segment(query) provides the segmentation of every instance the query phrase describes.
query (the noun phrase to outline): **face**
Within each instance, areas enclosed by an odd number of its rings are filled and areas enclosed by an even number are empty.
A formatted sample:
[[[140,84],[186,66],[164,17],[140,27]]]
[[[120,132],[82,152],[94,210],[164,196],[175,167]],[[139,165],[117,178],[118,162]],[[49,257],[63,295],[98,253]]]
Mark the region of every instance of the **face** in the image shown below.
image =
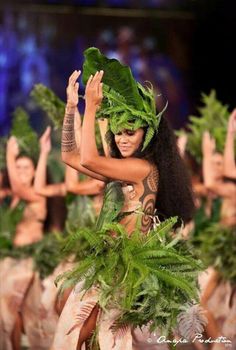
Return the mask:
[[[212,167],[214,171],[215,180],[223,177],[223,156],[221,154],[217,153],[215,153],[212,158]]]
[[[31,159],[27,157],[21,157],[16,160],[16,162],[17,174],[21,183],[27,186],[31,186],[32,182],[33,179],[35,174],[35,170],[34,165]]]
[[[144,130],[142,128],[136,129],[138,130],[133,131],[126,129],[123,130],[115,135],[115,142],[123,158],[131,157],[138,149],[142,143],[143,141]]]

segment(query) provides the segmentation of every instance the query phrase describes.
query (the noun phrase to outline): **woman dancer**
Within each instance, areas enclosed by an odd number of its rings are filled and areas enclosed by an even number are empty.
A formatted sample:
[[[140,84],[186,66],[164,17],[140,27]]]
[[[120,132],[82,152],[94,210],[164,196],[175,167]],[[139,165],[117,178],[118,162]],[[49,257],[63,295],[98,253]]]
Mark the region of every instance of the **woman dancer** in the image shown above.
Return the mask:
[[[142,151],[147,130],[149,125],[145,123],[140,127],[134,130],[134,119],[130,115],[129,126],[124,126],[115,134],[110,131],[110,146],[111,158],[100,156],[96,148],[94,127],[95,121],[95,115],[103,98],[102,91],[102,83],[103,71],[98,72],[89,78],[86,87],[85,98],[86,104],[82,132],[81,149],[79,154],[76,148],[74,132],[74,116],[78,101],[78,91],[79,85],[77,81],[81,71],[76,71],[70,76],[67,90],[67,101],[62,136],[62,158],[65,163],[82,172],[92,177],[105,182],[115,180],[121,183],[125,199],[125,203],[122,211],[129,212],[120,222],[125,226],[129,236],[134,231],[138,219],[141,219],[141,230],[145,235],[152,226],[152,219],[156,208],[160,219],[167,218],[173,215],[178,215],[184,222],[188,222],[192,216],[194,207],[189,178],[177,149],[173,133],[166,120],[162,117],[158,129],[146,149]],[[72,293],[66,304],[61,317],[52,349],[63,349],[66,343],[67,348],[80,350],[87,341],[95,327],[99,308],[96,301],[96,296],[92,290],[89,294],[93,306],[90,311],[89,316],[83,324],[73,332],[67,332],[71,329],[69,325],[79,309],[76,305],[76,295]],[[114,339],[109,328],[100,329],[99,346],[103,349],[112,349]],[[132,335],[127,335],[120,343],[115,345],[115,349],[132,349]],[[150,348],[145,341],[144,349]]]
[[[25,201],[26,205],[23,214],[23,218],[17,226],[14,241],[14,246],[24,246],[39,241],[43,236],[43,227],[46,214],[46,200],[35,193],[32,182],[34,178],[35,168],[32,159],[19,153],[19,148],[15,137],[11,137],[8,142],[7,147],[7,166],[12,192],[21,200]],[[31,258],[16,260],[11,258],[7,258],[4,261],[8,268],[4,269],[5,275],[1,277],[4,279],[4,284],[1,283],[1,308],[3,320],[3,325],[5,334],[4,345],[4,349],[20,349],[20,343],[22,327],[21,318],[21,310],[25,295],[33,278],[33,264]]]

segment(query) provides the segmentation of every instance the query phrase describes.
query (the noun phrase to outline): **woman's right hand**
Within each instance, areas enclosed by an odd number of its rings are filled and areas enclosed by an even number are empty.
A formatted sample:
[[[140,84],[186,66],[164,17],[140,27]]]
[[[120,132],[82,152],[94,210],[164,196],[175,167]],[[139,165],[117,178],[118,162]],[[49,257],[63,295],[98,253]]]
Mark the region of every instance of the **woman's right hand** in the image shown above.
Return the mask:
[[[51,128],[52,127],[48,126],[45,131],[41,137],[39,141],[40,143],[40,148],[42,153],[44,153],[48,154],[51,150],[51,137],[50,139],[51,133]]]
[[[78,98],[79,84],[77,81],[81,73],[80,69],[79,71],[75,70],[71,75],[69,78],[68,85],[66,90],[67,96],[67,106],[70,107],[76,107],[78,104],[79,96]]]

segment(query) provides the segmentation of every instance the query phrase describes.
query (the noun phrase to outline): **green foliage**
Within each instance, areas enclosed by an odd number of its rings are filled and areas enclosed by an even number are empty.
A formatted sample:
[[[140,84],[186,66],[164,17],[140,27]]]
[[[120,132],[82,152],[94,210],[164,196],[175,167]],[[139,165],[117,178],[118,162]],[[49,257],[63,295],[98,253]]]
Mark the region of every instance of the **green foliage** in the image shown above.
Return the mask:
[[[26,111],[23,108],[19,107],[13,112],[13,118],[12,122],[11,135],[15,136],[17,139],[19,146],[21,155],[22,154],[28,156],[34,159],[35,161],[38,157],[39,151],[38,136],[37,134],[30,125],[30,117]]]
[[[220,216],[221,200],[218,199],[213,201],[213,208],[211,216],[208,218],[205,214],[204,204],[201,206],[195,216],[195,229],[192,231],[189,244],[194,246],[196,253],[202,260],[206,266],[214,266],[224,280],[229,280],[232,285],[236,285],[236,228],[229,228],[224,226],[219,223]]]
[[[97,48],[92,47],[84,51],[85,61],[83,65],[83,82],[85,85],[91,74],[95,74],[98,70],[104,70],[104,75],[103,80],[104,84],[105,84],[125,98],[128,104],[132,105],[138,109],[142,108],[142,100],[139,94],[136,83],[128,66],[121,65],[119,61],[115,59],[109,59],[105,56],[101,54]]]
[[[31,95],[37,104],[46,114],[53,123],[55,129],[59,129],[62,127],[65,109],[65,103],[50,89],[44,85],[42,84],[36,84],[31,92]]]
[[[16,226],[20,221],[22,217],[25,205],[25,203],[24,202],[20,202],[14,209],[9,208],[9,202],[8,204],[6,200],[2,203],[1,202],[0,211],[0,219],[1,217],[0,224],[0,259],[5,253],[3,252],[9,251],[7,250],[12,249],[12,244],[14,233],[15,235]]]
[[[109,127],[114,134],[123,129],[128,129],[135,130],[142,127],[148,127],[142,150],[145,149],[158,129],[160,119],[167,107],[167,104],[161,112],[156,116],[155,94],[152,85],[144,87],[133,78],[130,68],[121,64],[117,59],[109,59],[100,53],[99,49],[93,48],[89,48],[84,52],[85,60],[83,68],[83,82],[86,83],[90,75],[95,73],[98,70],[104,70],[103,85],[103,92],[104,98],[100,109],[96,117],[104,117],[109,119]]]
[[[59,234],[51,233],[47,233],[43,238],[43,239],[36,243],[22,246],[13,246],[12,240],[8,239],[7,240],[4,236],[0,236],[0,259],[7,257],[11,257],[17,259],[21,259],[29,257],[32,257],[34,262],[34,269],[39,271],[41,279],[51,274],[61,261],[62,257],[60,253],[61,247],[63,241]]]
[[[201,233],[213,224],[218,223],[220,220],[220,215],[222,202],[221,198],[217,198],[212,201],[211,215],[209,216],[206,215],[206,200],[202,199],[202,203],[201,205],[196,212],[194,216],[194,228],[192,232],[191,233],[191,241],[194,245],[195,249],[196,248],[200,246],[200,242],[199,237],[203,234]]]
[[[61,157],[60,152],[59,152],[54,149],[53,148],[49,156],[47,166],[49,171],[50,179],[52,182],[53,183],[63,182],[64,180],[65,171],[65,167],[61,160]]]
[[[204,229],[201,233],[198,238],[198,249],[200,257],[207,266],[213,266],[218,271],[222,278],[228,281],[234,286],[236,283],[236,228],[228,228],[218,223],[213,223]]]
[[[6,168],[6,148],[7,138],[5,137],[0,137],[0,171]]]
[[[79,228],[84,227],[90,227],[94,226],[95,222],[95,213],[93,208],[93,204],[91,198],[88,196],[83,196],[76,196],[75,197],[67,206],[68,213],[67,217],[66,226],[66,232],[70,233],[73,232],[79,227]]]
[[[203,106],[198,108],[199,112],[199,117],[195,116],[189,116],[190,123],[186,125],[188,130],[189,128],[187,146],[186,148],[197,161],[200,164],[202,161],[202,143],[203,133],[208,130],[214,138],[216,142],[216,150],[221,153],[223,153],[226,136],[228,119],[229,119],[229,115],[228,106],[221,103],[217,98],[215,90],[211,90],[209,95],[202,93],[201,101]],[[176,135],[180,135],[183,131],[179,131]]]
[[[129,324],[133,326],[141,326],[152,322],[152,329],[158,327],[166,331],[175,326],[177,316],[182,309],[182,305],[190,300],[197,300],[197,294],[196,277],[201,265],[199,261],[195,260],[189,252],[185,242],[171,237],[171,231],[177,220],[176,216],[167,220],[146,235],[136,229],[130,237],[124,227],[117,223],[106,224],[99,230],[84,228],[77,231],[74,237],[75,241],[83,239],[87,242],[88,248],[76,266],[70,271],[58,276],[56,283],[63,281],[60,288],[62,290],[67,287],[76,285],[79,281],[84,280],[84,291],[88,290],[93,285],[99,286],[99,305],[105,310],[115,307],[119,309],[120,313],[114,324],[114,329]]]
[[[58,233],[47,233],[40,241],[33,245],[33,253],[34,267],[40,274],[40,278],[44,278],[51,274],[57,266],[58,266],[62,259],[60,252],[63,239],[62,235]]]
[[[111,182],[106,188],[101,216],[97,223],[96,229],[85,227],[70,234],[64,243],[64,254],[76,253],[78,262],[73,269],[57,276],[56,283],[60,283],[60,291],[74,286],[80,281],[84,280],[83,288],[85,292],[92,286],[97,286],[99,290],[99,304],[102,309],[107,311],[111,308],[117,308],[120,312],[112,327],[114,332],[118,329],[124,329],[127,325],[140,326],[152,323],[151,330],[158,327],[168,334],[171,329],[175,326],[177,317],[182,310],[182,306],[187,302],[197,300],[197,273],[202,267],[200,262],[194,258],[185,241],[181,240],[179,235],[173,237],[173,228],[177,221],[177,217],[170,218],[145,235],[136,228],[130,237],[124,227],[117,222],[121,215],[120,211],[123,205],[123,194],[120,182]],[[80,246],[82,241],[85,246]]]
[[[134,326],[141,326],[151,321],[153,330],[158,327],[168,332],[175,324],[182,305],[191,300],[197,300],[197,290],[196,279],[197,273],[201,268],[200,262],[193,258],[186,245],[185,241],[177,240],[173,243],[171,232],[177,220],[176,216],[167,220],[144,236],[137,228],[130,237],[124,227],[117,223],[106,224],[99,231],[86,228],[77,231],[74,243],[79,239],[83,238],[88,243],[88,249],[72,270],[58,276],[56,283],[63,281],[60,287],[61,291],[69,286],[75,286],[80,280],[85,280],[84,291],[88,290],[93,285],[99,286],[99,305],[105,310],[115,307],[119,309],[120,313],[114,324],[114,328],[118,328],[126,324],[130,324]],[[111,236],[111,232],[116,233]]]
[[[115,182],[109,182],[106,187],[104,192],[103,201],[103,205],[100,212],[98,219],[96,223],[96,228],[97,230],[101,229],[104,225],[104,224],[111,223],[117,220],[119,214],[123,206],[124,202],[124,195],[121,187],[121,183],[117,182],[113,181]]]

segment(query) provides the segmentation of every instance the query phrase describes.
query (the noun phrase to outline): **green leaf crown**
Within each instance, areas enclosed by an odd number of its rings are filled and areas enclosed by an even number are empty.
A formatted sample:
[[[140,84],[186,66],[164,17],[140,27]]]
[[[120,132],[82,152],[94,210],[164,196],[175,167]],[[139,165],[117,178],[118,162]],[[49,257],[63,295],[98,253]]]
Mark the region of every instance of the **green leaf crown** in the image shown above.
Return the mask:
[[[229,117],[230,112],[229,111],[228,105],[224,105],[221,101],[218,100],[215,90],[211,90],[209,94],[201,93],[201,102],[202,106],[198,108],[199,116],[195,116],[191,115],[189,118],[190,121],[187,125],[188,142],[186,147],[192,156],[196,159],[200,165],[202,161],[202,141],[203,133],[208,130],[214,138],[216,142],[216,151],[223,154],[225,142],[227,130],[227,125]],[[177,136],[178,136],[184,133],[183,129],[176,132]]]
[[[104,98],[100,109],[97,113],[97,118],[108,118],[109,122],[109,129],[115,134],[124,129],[134,130],[145,127],[147,128],[142,150],[146,148],[156,132],[157,132],[161,117],[167,107],[167,104],[159,114],[156,114],[155,93],[152,85],[144,87],[133,78],[131,71],[129,67],[121,64],[117,59],[110,59],[100,53],[99,49],[91,47],[84,52],[85,61],[83,67],[83,83],[85,84],[91,74],[95,74],[96,71],[103,70],[104,72],[103,83],[103,94]]]
[[[20,150],[20,154],[23,155],[27,156],[31,158],[35,161],[37,160],[39,153],[38,135],[37,134],[31,126],[30,123],[30,117],[26,110],[21,107],[17,107],[13,113],[13,117],[11,131],[11,135],[16,137],[17,139]]]

